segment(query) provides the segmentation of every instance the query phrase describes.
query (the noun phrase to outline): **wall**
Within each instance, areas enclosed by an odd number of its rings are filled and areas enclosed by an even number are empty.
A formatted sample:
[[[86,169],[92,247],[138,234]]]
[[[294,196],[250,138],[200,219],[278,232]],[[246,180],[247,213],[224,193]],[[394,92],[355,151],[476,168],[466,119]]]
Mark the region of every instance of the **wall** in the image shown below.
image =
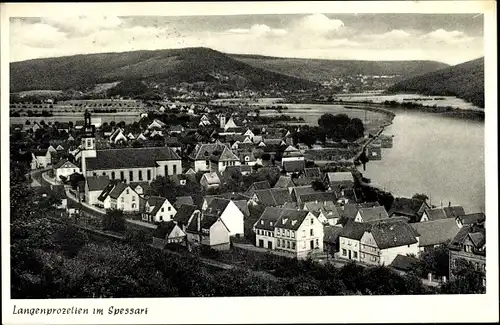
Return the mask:
[[[86,191],[86,202],[93,205],[100,203],[100,201],[98,201],[98,198],[102,192],[101,190],[96,190],[98,191]]]
[[[223,212],[220,217],[229,230],[232,237],[237,234],[244,235],[244,215],[234,203],[233,201],[230,201],[226,208]]]
[[[269,249],[268,248],[268,243],[271,242],[272,248],[272,249],[276,249],[276,237],[272,236],[268,236],[266,235],[268,232],[274,236],[274,232],[272,231],[256,229],[254,229],[256,235],[255,236],[256,239],[255,244],[256,247],[262,247],[260,246],[259,245],[259,240],[263,240],[263,248]],[[259,231],[259,234],[257,234],[257,230]],[[261,233],[264,232],[263,234]]]
[[[159,176],[164,176],[178,174],[182,174],[182,165],[181,160],[171,160],[167,161],[157,161],[155,162],[159,165],[156,169],[156,175]],[[165,173],[165,165],[167,169],[167,175]],[[174,172],[174,166],[176,166],[175,174]]]
[[[124,211],[125,212],[138,212],[139,210],[139,197],[137,193],[131,189],[127,187],[121,194],[117,199],[117,203],[116,201],[117,206],[116,208]],[[111,199],[112,204],[113,206],[113,199]],[[128,195],[127,191],[129,191]]]
[[[56,180],[59,181],[60,181],[60,176],[63,176],[67,178],[72,174],[76,172],[80,173],[80,169],[76,167],[74,168],[60,168],[56,170]]]
[[[225,225],[224,225],[220,219],[218,221],[214,223],[210,229],[210,241],[209,243],[212,247],[212,245],[216,245],[228,243],[230,242],[230,236],[228,231]]]
[[[161,207],[158,211],[154,217],[155,222],[165,221],[167,222],[172,220],[174,217],[177,211],[176,210],[171,203],[167,200],[165,200]],[[163,213],[161,210],[163,207]],[[169,210],[170,207],[170,212]]]
[[[339,257],[346,259],[349,259],[349,251],[351,251],[351,260],[359,261],[360,254],[360,242],[357,240],[339,236]],[[357,256],[356,258],[353,256],[353,252],[357,252]],[[343,253],[343,249],[347,250],[346,251],[346,255],[344,257]]]
[[[142,181],[147,181],[150,182],[156,178],[156,168],[123,168],[119,169],[99,170],[87,171],[87,176],[94,176],[94,172],[97,176],[101,176],[105,175],[109,176],[110,180],[113,178],[111,177],[113,170],[115,173],[115,179],[121,179],[121,172],[125,173],[124,174],[124,179],[126,183],[135,182],[139,182],[139,171],[142,171]],[[151,173],[151,179],[148,181],[147,174],[148,169]],[[132,176],[132,180],[130,180],[130,170],[133,174]]]
[[[415,254],[415,256],[418,256],[419,250],[418,243],[414,243],[416,244],[406,245],[392,248],[381,250],[381,259],[380,264],[382,265],[386,265],[386,266],[392,263],[392,262],[398,254],[402,255]]]
[[[210,166],[208,165],[207,167],[205,160],[197,160],[196,162],[195,160],[194,168],[195,172],[202,171],[208,171],[210,170]]]

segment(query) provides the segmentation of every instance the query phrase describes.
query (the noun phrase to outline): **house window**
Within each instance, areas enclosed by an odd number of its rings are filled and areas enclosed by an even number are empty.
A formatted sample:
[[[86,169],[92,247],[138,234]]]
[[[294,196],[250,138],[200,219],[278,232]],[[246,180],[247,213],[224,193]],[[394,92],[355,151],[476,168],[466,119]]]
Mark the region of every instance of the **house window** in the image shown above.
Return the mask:
[[[294,231],[291,231],[291,238],[295,238],[295,234]]]
[[[290,241],[287,241],[287,247],[289,250],[290,246]]]
[[[124,180],[124,171],[120,171],[120,179],[123,180]]]
[[[277,240],[277,247],[278,247],[282,246],[280,244],[280,240]]]
[[[160,214],[159,218],[160,222],[163,221],[163,218]]]
[[[376,262],[377,260],[376,256],[372,256],[371,259],[371,261]]]
[[[296,243],[294,242],[290,243],[292,244],[292,247],[290,248],[295,249],[296,247]]]
[[[138,174],[140,175],[138,175],[139,181],[142,181],[143,180],[142,175],[142,170],[139,170]]]
[[[132,182],[133,180],[133,171],[129,171],[129,181]]]
[[[161,211],[162,212],[164,212],[164,208],[162,206]]]
[[[171,211],[171,207],[170,206],[166,209],[169,211]]]
[[[151,179],[151,170],[148,169],[147,172],[147,180],[150,181]]]
[[[136,197],[134,196],[132,196],[132,201],[136,201]]]
[[[106,172],[102,172],[102,175],[105,176],[106,176]]]
[[[123,204],[124,201],[124,197],[121,197],[121,201]]]
[[[311,220],[311,225],[315,224],[314,223],[314,219],[312,217],[311,219],[310,222]]]
[[[129,189],[126,189],[126,193],[128,196],[129,193]]]
[[[348,241],[348,246],[351,246],[351,241]]]
[[[310,229],[310,236],[314,236],[314,230],[312,229]]]
[[[306,232],[305,228],[302,232],[302,238],[305,238],[306,236]]]
[[[263,225],[264,224],[264,220],[261,220],[261,224]]]
[[[115,178],[115,174],[114,170],[111,174],[112,180],[116,179]]]
[[[347,255],[347,253],[346,249],[342,249],[342,255],[345,256]]]
[[[357,259],[357,252],[353,251],[353,258]]]
[[[97,173],[93,172],[93,176],[97,176]]]
[[[316,239],[316,247],[319,247],[319,239]]]

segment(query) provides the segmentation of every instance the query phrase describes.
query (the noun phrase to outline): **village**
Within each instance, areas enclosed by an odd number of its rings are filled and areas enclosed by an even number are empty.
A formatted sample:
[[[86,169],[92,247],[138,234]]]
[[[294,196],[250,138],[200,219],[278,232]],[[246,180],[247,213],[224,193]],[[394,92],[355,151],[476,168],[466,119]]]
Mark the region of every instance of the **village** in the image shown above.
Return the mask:
[[[387,266],[401,274],[411,271],[424,253],[443,247],[449,252],[449,272],[424,272],[421,276],[427,285],[436,286],[452,279],[460,258],[471,262],[478,270],[485,271],[485,215],[481,213],[467,214],[460,205],[432,206],[426,196],[417,194],[411,198],[396,197],[372,187],[354,165],[363,154],[369,160],[380,159],[380,147],[391,147],[392,139],[358,130],[354,136],[337,133],[333,136],[311,142],[308,126],[283,122],[279,116],[273,119],[260,117],[258,112],[233,110],[222,105],[214,106],[191,103],[140,105],[142,111],[132,123],[118,122],[104,123],[90,111],[99,109],[75,101],[82,117],[73,123],[55,122],[51,124],[27,120],[25,124],[11,124],[11,144],[30,164],[30,185],[43,197],[56,197],[54,205],[57,217],[66,219],[83,228],[98,231],[104,235],[117,236],[127,228],[145,233],[144,238],[152,247],[190,254],[200,249],[218,266],[245,258],[233,252],[247,251],[257,254],[269,254],[342,266],[351,261],[367,266]]]

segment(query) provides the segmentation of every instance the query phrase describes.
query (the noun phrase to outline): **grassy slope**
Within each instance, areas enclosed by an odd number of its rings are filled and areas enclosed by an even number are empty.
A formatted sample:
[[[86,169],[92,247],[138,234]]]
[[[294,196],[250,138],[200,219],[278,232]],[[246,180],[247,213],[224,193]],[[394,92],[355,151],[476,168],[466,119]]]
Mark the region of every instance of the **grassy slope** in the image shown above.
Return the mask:
[[[405,80],[396,84],[388,90],[392,92],[416,92],[430,95],[455,96],[468,101],[480,107],[484,107],[484,58],[480,58],[475,60],[470,61],[454,66]]]
[[[335,77],[350,76],[358,74],[379,75],[393,75],[398,74],[407,77],[422,74],[449,66],[441,62],[429,61],[373,61],[339,60],[304,59],[271,57],[255,55],[247,55],[229,54],[230,57],[250,65],[308,80],[317,81],[329,80]]]
[[[233,59],[220,52],[205,48],[188,48],[182,49],[95,54],[81,55],[55,58],[39,59],[11,63],[10,67],[11,77],[11,92],[39,89],[79,89],[91,87],[98,83],[143,79],[159,81],[170,83],[204,81],[217,82],[213,75],[220,74],[228,79],[227,83],[255,88],[264,88],[277,84],[283,88],[310,87],[316,87],[315,83],[255,67]]]

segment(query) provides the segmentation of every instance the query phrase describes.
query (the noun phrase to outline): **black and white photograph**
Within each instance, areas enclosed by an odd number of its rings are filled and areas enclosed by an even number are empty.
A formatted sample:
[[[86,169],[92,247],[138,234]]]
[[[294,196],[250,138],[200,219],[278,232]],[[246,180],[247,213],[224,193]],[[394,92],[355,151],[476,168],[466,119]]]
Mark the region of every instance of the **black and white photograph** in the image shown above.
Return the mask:
[[[397,1],[391,14],[391,3],[379,2],[389,10],[377,12],[377,1],[344,11],[338,3],[278,3],[245,3],[212,4],[174,3],[145,12],[138,3],[122,14],[119,3],[93,9],[85,4],[53,4],[38,4],[37,10],[14,9],[15,4],[2,4],[2,102],[2,241],[3,297],[10,301],[4,313],[14,321],[60,323],[64,313],[74,318],[118,321],[153,322],[184,322],[223,322],[233,302],[256,322],[315,322],[304,314],[331,308],[329,322],[347,319],[337,302],[350,304],[349,296],[372,296],[349,306],[352,319],[360,320],[363,304],[378,303],[385,295],[395,299],[366,322],[388,316],[399,301],[414,318],[437,308],[432,299],[469,299],[497,311],[491,320],[498,319],[498,258],[496,47],[495,3],[489,1],[443,2],[434,13],[429,5],[401,11],[409,1]],[[458,305],[442,307],[462,314],[467,307]],[[169,320],[169,313],[184,315]],[[263,317],[283,309],[271,318]]]

